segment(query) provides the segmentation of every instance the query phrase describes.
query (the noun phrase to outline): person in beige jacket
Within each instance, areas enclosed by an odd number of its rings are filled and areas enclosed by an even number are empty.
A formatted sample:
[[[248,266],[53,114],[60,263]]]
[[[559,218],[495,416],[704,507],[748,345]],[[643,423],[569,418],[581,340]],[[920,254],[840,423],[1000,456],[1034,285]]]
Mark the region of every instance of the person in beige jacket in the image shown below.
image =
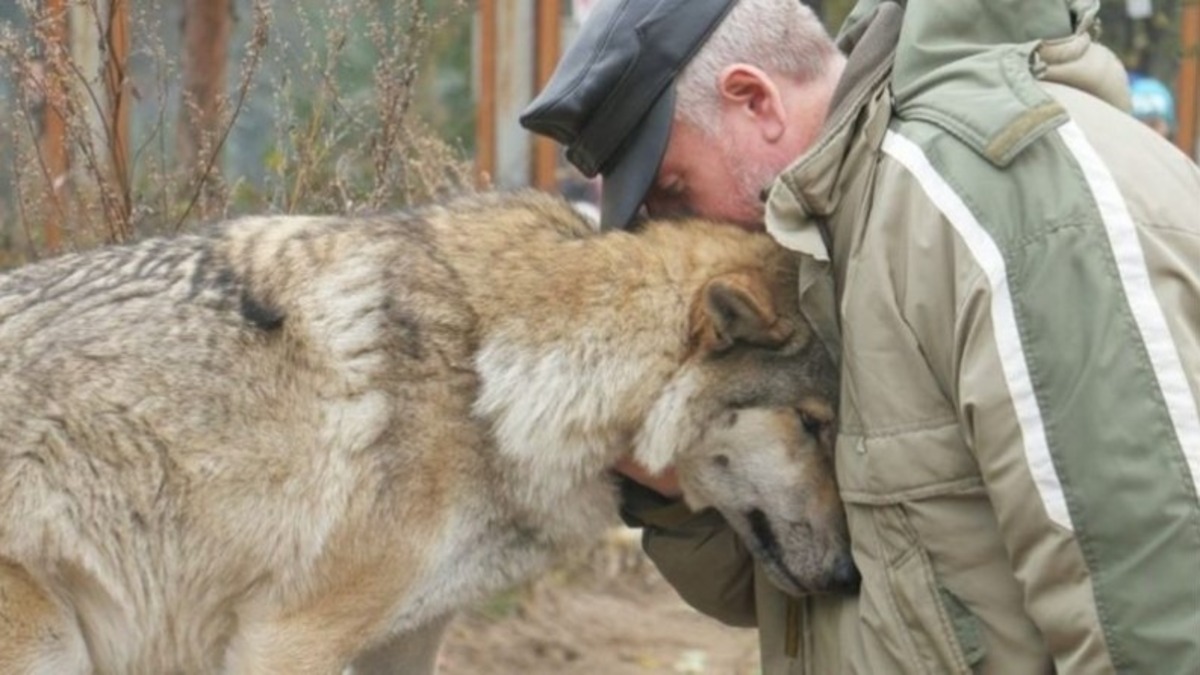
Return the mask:
[[[862,582],[859,596],[787,597],[766,583],[729,529],[712,512],[691,513],[671,498],[670,479],[626,467],[625,517],[644,528],[644,547],[687,601],[728,623],[759,626],[765,674],[916,673],[1197,675],[1200,667],[1200,169],[1130,115],[1125,73],[1109,52],[1094,42],[1095,0],[863,0],[834,42],[809,10],[794,0],[601,0],[547,86],[522,117],[526,127],[558,139],[584,174],[603,176],[602,223],[623,228],[644,208],[654,215],[685,211],[766,228],[780,243],[801,253],[801,305],[841,367],[836,468]]]

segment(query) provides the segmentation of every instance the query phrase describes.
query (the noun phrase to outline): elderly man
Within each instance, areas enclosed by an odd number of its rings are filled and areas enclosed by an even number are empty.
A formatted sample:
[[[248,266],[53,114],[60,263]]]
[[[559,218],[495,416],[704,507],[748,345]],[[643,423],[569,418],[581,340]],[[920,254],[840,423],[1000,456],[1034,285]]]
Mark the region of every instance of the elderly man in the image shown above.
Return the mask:
[[[758,623],[766,673],[1200,674],[1200,171],[1181,154],[1129,115],[1125,74],[1107,51],[1090,41],[1097,8],[1092,0],[863,0],[833,43],[810,11],[794,0],[601,0],[547,86],[522,117],[526,127],[559,140],[578,169],[603,178],[602,225],[624,228],[642,208],[653,215],[690,212],[766,229],[784,245],[801,252],[801,306],[842,366],[836,467],[862,581],[860,598],[785,598],[752,575],[746,553],[710,513],[691,514],[670,502],[671,480],[627,467],[628,475],[666,495],[630,487],[627,517],[646,525],[644,546],[687,600],[730,623]]]

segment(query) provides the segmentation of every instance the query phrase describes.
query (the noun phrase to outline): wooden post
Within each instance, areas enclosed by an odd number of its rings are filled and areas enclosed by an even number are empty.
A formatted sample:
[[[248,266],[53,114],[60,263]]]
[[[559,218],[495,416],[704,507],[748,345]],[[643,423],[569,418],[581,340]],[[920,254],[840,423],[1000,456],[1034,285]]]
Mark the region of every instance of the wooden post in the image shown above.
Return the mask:
[[[1200,0],[1185,0],[1180,7],[1180,36],[1181,58],[1176,90],[1177,122],[1178,126],[1175,137],[1176,143],[1188,156],[1200,162],[1200,140],[1198,136],[1200,124]]]
[[[475,167],[477,183],[480,187],[487,187],[493,181],[496,167],[496,43],[497,25],[496,0],[479,0],[479,10],[477,67],[479,80],[478,97],[476,104],[476,153]]]
[[[206,167],[218,167],[220,162],[213,162],[213,154],[222,151],[217,145],[221,131],[221,113],[226,94],[226,77],[230,37],[232,33],[233,11],[231,0],[184,0],[182,40],[184,45],[183,82],[177,140],[180,151],[180,162],[191,174],[196,181],[205,181],[199,187],[199,210],[202,218],[208,218],[219,205],[221,192],[217,179],[218,172],[206,173]]]
[[[108,18],[108,0],[67,0],[67,22],[68,36],[64,44],[73,62],[70,71],[74,76],[68,78],[69,95],[73,104],[72,132],[86,139],[106,157],[108,153],[108,105],[104,70],[108,44],[101,44]],[[87,163],[81,152],[83,143],[75,143],[71,150],[71,166],[76,192],[73,196],[77,202],[87,202],[91,199],[79,199],[78,188],[90,189],[94,187],[84,173]],[[76,209],[88,209],[86,203],[75,204]]]
[[[42,17],[46,26],[44,34],[43,111],[39,150],[47,184],[47,203],[43,213],[43,229],[46,248],[52,254],[60,251],[62,243],[62,218],[64,211],[63,197],[69,169],[66,118],[68,96],[66,82],[67,60],[67,13],[66,0],[44,0]]]
[[[533,146],[529,135],[519,124],[520,114],[532,98],[535,86],[535,0],[495,0],[495,58],[493,71],[495,75],[494,106],[495,122],[495,149],[492,185],[501,189],[512,189],[530,186],[532,180]]]
[[[130,48],[128,0],[109,0],[108,20],[105,28],[106,60],[104,66],[104,76],[107,101],[107,135],[111,178],[115,192],[116,203],[108,205],[111,210],[109,221],[120,229],[109,234],[115,239],[128,239],[132,234],[132,195],[129,151],[130,147],[130,97],[126,80]]]
[[[560,54],[561,23],[560,4],[559,0],[537,0],[536,13],[536,38],[537,48],[535,65],[536,69],[535,77],[536,91],[540,92],[552,75]],[[534,134],[533,185],[540,190],[554,191],[557,187],[558,148],[554,140]]]

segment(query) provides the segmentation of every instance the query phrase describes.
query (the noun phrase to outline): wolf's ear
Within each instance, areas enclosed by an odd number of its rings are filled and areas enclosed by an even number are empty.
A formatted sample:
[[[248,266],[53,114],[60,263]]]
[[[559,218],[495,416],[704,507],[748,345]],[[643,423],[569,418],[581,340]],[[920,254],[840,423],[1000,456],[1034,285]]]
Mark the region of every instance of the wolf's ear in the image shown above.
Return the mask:
[[[770,347],[781,346],[790,336],[793,330],[786,322],[779,319],[774,309],[770,292],[763,278],[753,273],[738,272],[718,276],[708,282],[701,292],[701,312],[694,313],[693,333],[705,351],[722,352],[739,343]]]

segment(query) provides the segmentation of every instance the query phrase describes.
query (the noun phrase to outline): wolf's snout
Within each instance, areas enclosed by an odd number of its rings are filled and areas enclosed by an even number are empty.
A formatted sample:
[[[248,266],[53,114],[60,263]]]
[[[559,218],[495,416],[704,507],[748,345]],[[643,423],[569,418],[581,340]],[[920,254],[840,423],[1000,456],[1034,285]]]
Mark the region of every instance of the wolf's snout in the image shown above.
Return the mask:
[[[843,553],[836,561],[830,574],[829,587],[831,591],[851,592],[857,591],[861,583],[861,574],[849,553]]]

